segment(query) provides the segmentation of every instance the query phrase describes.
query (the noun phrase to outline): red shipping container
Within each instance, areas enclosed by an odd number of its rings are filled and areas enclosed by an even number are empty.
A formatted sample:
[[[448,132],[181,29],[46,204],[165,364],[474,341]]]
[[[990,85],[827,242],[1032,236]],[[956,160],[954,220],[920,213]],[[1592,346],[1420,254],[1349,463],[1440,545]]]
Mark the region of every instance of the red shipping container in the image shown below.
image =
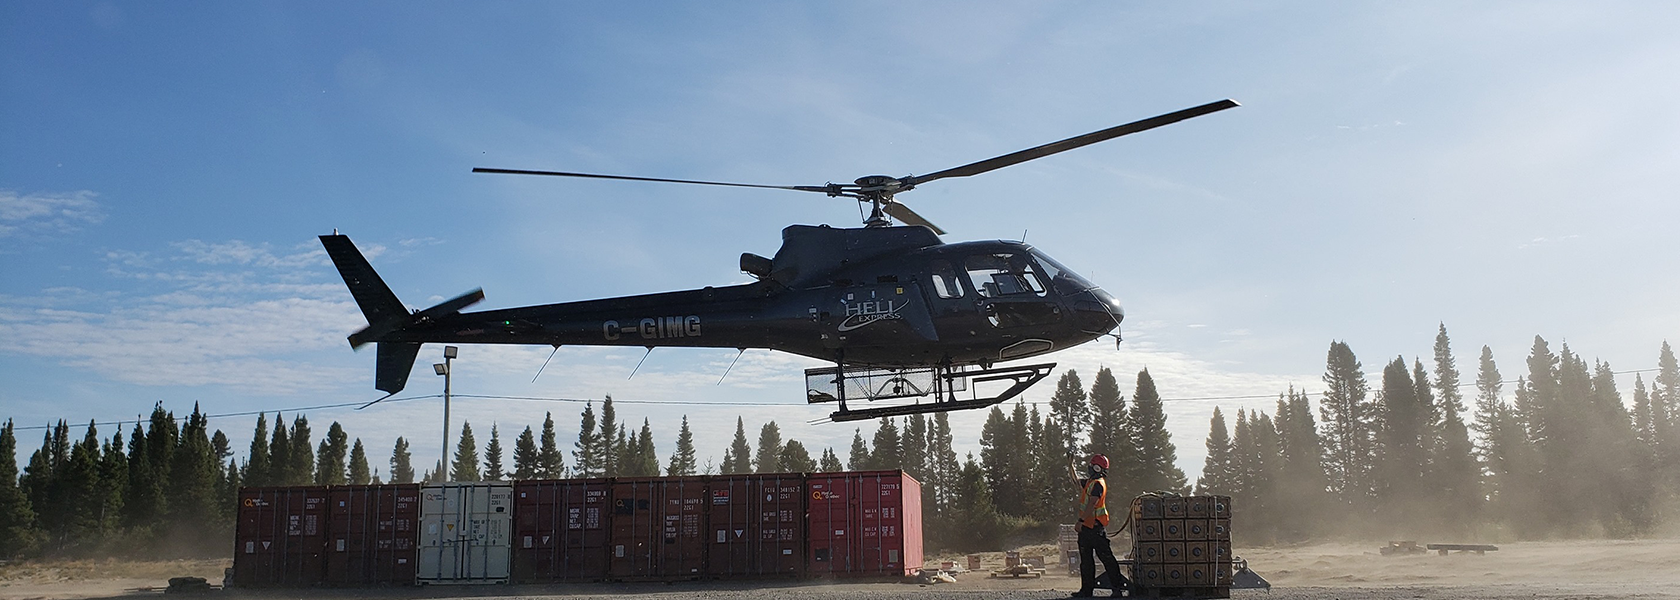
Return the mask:
[[[420,515],[420,486],[416,484],[336,486],[329,489],[329,514],[326,583],[338,586],[385,584],[413,585],[415,581],[416,545]]]
[[[590,479],[516,481],[514,485],[514,557],[512,579],[518,583],[585,582],[602,580],[606,577],[610,518],[610,479]]]
[[[901,471],[874,471],[868,472],[813,474],[807,478],[809,560],[806,567],[811,575],[858,576],[899,576],[913,574],[922,568],[923,556],[920,483]]]
[[[710,477],[708,515],[711,534],[708,541],[706,574],[711,577],[758,577],[778,575],[798,576],[804,570],[804,514],[805,482],[802,474],[740,474]]]
[[[700,578],[705,564],[704,523],[706,500],[706,480],[702,477],[651,478],[615,478],[612,484],[608,576],[615,580]]]
[[[329,497],[325,486],[244,488],[240,490],[234,561],[234,584],[238,587],[295,587],[320,585],[325,581],[326,571],[325,553],[327,537]]]

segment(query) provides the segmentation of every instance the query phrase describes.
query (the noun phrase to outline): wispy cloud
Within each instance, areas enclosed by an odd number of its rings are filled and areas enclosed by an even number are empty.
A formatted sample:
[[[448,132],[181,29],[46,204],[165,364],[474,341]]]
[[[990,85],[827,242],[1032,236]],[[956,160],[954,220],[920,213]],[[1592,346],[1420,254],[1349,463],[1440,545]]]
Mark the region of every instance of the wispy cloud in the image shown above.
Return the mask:
[[[211,243],[193,240],[172,245],[174,251],[160,254],[120,250],[106,253],[107,274],[116,278],[148,282],[150,289],[100,293],[79,288],[57,288],[32,295],[0,297],[0,337],[9,340],[3,352],[57,359],[62,365],[94,371],[113,381],[142,385],[207,385],[256,386],[279,392],[324,389],[356,379],[362,374],[353,369],[310,364],[310,353],[342,344],[342,335],[360,325],[360,317],[348,297],[319,277],[325,258],[321,252],[300,247],[287,252],[237,241]]]
[[[73,232],[84,226],[102,222],[106,216],[102,206],[94,200],[97,194],[86,190],[64,193],[24,194],[9,190],[0,190],[0,238],[32,234],[40,235]]]

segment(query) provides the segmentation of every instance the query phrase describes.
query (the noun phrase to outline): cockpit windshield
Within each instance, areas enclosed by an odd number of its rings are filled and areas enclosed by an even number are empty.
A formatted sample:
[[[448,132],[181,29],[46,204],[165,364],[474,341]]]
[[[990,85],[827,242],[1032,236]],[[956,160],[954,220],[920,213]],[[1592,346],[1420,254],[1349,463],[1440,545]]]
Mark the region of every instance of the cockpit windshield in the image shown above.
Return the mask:
[[[1097,287],[1092,283],[1067,268],[1040,250],[1035,248],[1031,250],[1032,257],[1042,266],[1048,278],[1056,288],[1057,292],[1064,295]]]

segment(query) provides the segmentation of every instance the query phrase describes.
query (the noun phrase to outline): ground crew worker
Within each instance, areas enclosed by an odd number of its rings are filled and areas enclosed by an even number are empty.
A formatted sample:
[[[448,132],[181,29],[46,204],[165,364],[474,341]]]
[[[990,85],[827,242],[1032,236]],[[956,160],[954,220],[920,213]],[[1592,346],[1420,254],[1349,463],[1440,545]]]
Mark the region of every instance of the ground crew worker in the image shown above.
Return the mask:
[[[1096,561],[1101,559],[1109,575],[1112,596],[1120,596],[1127,587],[1127,580],[1121,572],[1106,532],[1110,519],[1106,501],[1108,487],[1105,479],[1109,464],[1107,457],[1101,454],[1093,454],[1089,460],[1087,477],[1080,477],[1074,461],[1070,461],[1070,473],[1080,489],[1078,543],[1082,587],[1072,597],[1092,597],[1096,581]]]

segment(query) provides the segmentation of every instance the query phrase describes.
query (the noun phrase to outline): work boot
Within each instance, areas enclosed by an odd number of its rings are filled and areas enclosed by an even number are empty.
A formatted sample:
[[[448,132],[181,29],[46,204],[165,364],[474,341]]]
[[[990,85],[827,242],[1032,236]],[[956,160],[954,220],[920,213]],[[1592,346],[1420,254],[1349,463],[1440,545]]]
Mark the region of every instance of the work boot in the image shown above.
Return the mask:
[[[1088,589],[1081,589],[1070,594],[1070,597],[1077,598],[1089,598],[1094,596],[1093,591]]]

